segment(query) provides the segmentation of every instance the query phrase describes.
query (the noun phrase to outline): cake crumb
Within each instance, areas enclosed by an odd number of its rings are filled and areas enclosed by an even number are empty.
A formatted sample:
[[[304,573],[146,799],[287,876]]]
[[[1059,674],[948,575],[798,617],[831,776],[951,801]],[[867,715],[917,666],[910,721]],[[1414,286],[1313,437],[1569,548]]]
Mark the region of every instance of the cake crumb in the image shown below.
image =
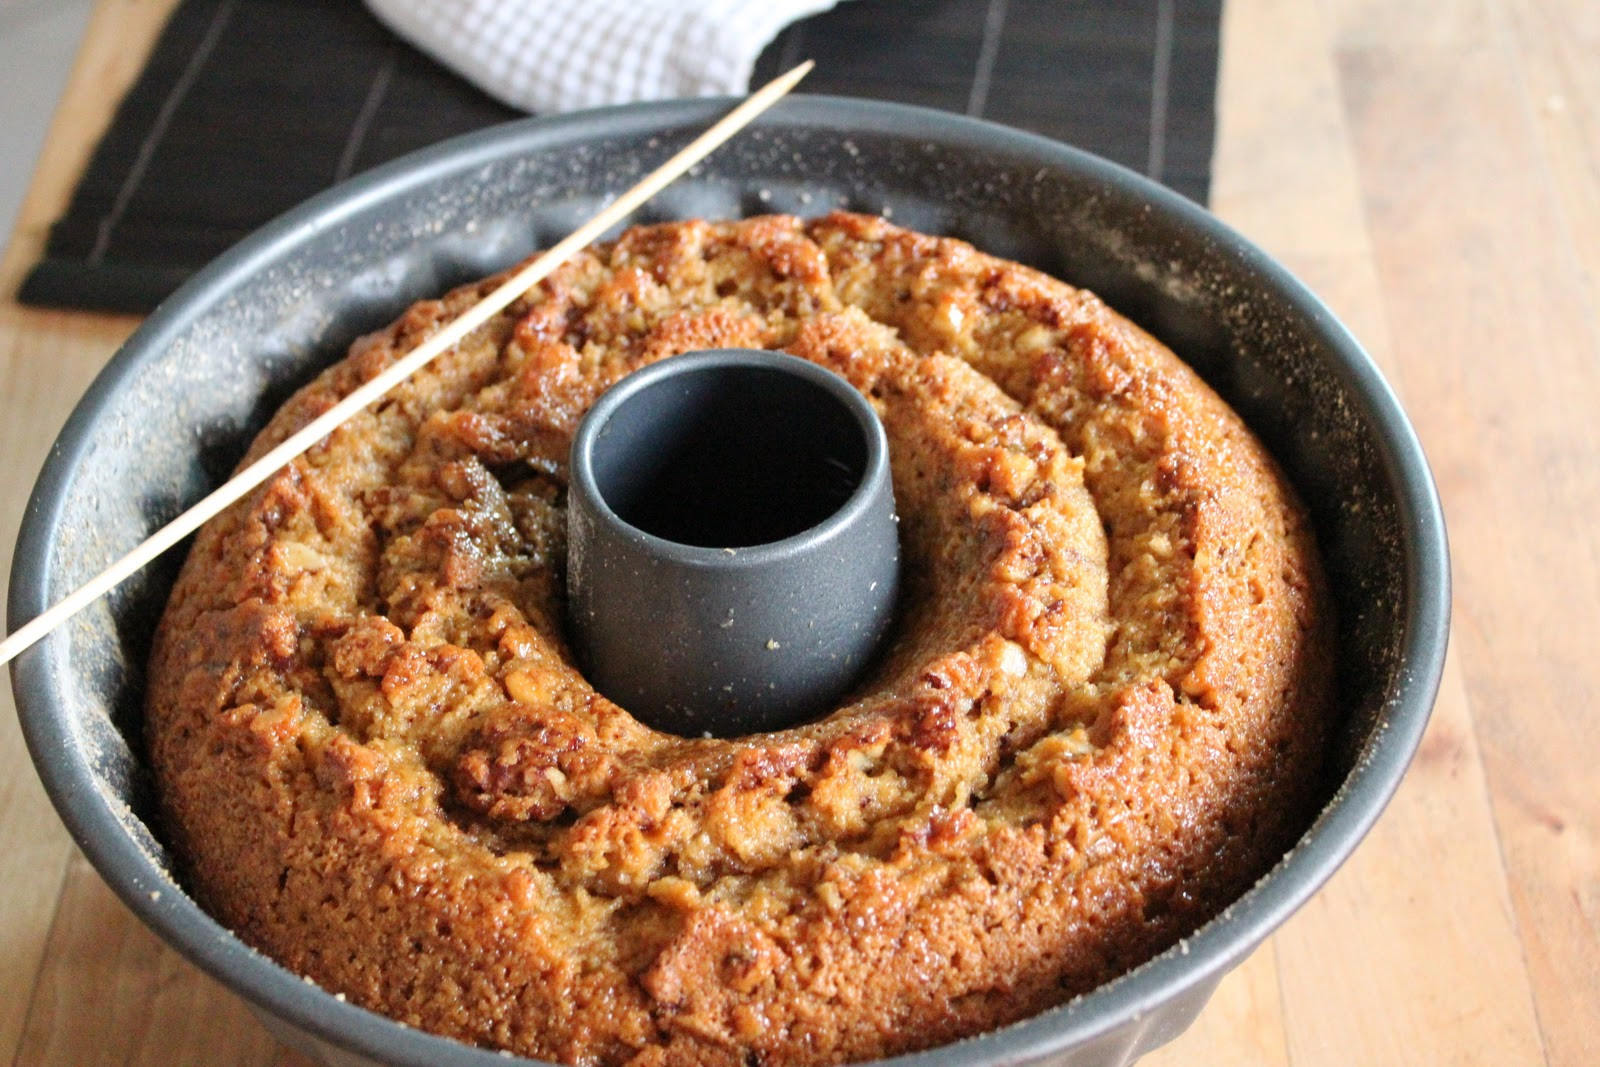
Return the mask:
[[[1176,943],[1274,864],[1316,814],[1326,710],[1329,627],[1307,521],[1258,443],[1188,368],[1089,294],[953,240],[902,231],[866,214],[638,226],[580,255],[294,467],[201,530],[154,641],[146,707],[154,771],[194,895],[248,921],[251,941],[404,1026],[444,1032],[509,1056],[559,1050],[570,1063],[713,1063],[835,1064],[895,1056],[1038,1014]],[[842,374],[871,399],[890,444],[904,587],[891,641],[851,695],[789,730],[733,738],[702,730],[731,699],[712,685],[679,736],[665,736],[588,686],[570,647],[562,444],[593,397],[648,361],[717,346],[780,349]],[[489,290],[476,282],[412,308],[290,399],[257,448],[307,422]],[[741,624],[747,645],[793,654],[865,625],[849,615],[758,639],[759,622]],[[735,686],[757,704],[777,690],[777,656]],[[636,603],[605,605],[639,626]]]

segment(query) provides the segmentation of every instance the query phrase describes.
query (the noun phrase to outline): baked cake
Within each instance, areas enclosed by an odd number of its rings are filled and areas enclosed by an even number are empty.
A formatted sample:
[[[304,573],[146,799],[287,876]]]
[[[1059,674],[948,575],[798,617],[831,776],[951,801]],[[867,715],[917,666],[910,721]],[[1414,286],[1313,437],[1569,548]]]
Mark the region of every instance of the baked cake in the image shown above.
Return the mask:
[[[1191,369],[1091,294],[952,240],[919,235],[870,217],[837,214],[641,226],[585,253],[200,531],[158,631],[150,676],[147,733],[170,841],[196,898],[243,939],[324,988],[410,1025],[478,1044],[570,1064],[834,1064],[935,1046],[1037,1013],[1119,975],[1193,931],[1270,869],[1314,817],[1327,728],[1331,627],[1308,521],[1264,449]],[[782,732],[729,739],[655,733],[585,683],[564,636],[564,466],[577,421],[602,391],[636,368],[687,351],[727,347],[782,350],[832,368],[868,396],[888,430],[906,584],[890,645],[850,700],[820,719]],[[292,398],[254,443],[253,459],[336,402],[493,287],[495,278],[416,305]]]

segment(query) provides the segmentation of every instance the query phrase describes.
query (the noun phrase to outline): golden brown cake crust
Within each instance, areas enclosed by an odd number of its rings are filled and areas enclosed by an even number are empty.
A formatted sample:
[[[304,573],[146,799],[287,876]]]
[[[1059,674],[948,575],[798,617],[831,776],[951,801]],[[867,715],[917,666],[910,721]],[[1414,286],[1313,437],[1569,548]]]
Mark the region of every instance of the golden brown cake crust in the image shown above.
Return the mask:
[[[1307,524],[1272,462],[1222,402],[1169,352],[1089,294],[956,241],[916,235],[871,217],[842,215],[645,226],[586,253],[200,532],[156,636],[147,731],[170,836],[200,901],[250,943],[329,989],[418,1028],[574,1064],[831,1064],[929,1047],[1033,1014],[1123,972],[1190,932],[1264,874],[1309,822],[1319,795],[1332,629]],[[644,364],[697,348],[783,349],[841,372],[870,398],[888,430],[907,577],[894,645],[854,698],[818,723],[742,739],[684,739],[652,732],[585,684],[563,640],[564,467],[576,421],[605,387]],[[295,396],[256,441],[252,457],[290,434],[468,305],[491,281],[416,305]]]

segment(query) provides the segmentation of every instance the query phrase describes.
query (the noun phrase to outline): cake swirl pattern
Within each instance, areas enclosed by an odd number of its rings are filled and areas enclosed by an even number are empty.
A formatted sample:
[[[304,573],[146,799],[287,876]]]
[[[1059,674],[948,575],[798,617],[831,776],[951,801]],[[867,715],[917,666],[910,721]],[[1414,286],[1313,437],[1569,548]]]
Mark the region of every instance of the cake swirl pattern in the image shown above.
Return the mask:
[[[1263,875],[1313,817],[1327,725],[1331,629],[1307,522],[1269,458],[1222,402],[1168,351],[1087,293],[948,239],[922,236],[868,216],[642,226],[574,261],[200,533],[156,636],[147,731],[170,837],[200,901],[249,942],[330,990],[417,1027],[529,1055],[581,1064],[836,1063],[932,1046],[1033,1014],[1125,971],[1188,933]],[[745,738],[681,738],[651,731],[585,683],[563,638],[564,462],[577,421],[604,389],[636,368],[686,351],[722,347],[781,349],[837,371],[871,399],[888,432],[907,584],[889,649],[849,702],[804,727]],[[417,305],[293,397],[252,447],[261,454],[466,306],[489,282]]]

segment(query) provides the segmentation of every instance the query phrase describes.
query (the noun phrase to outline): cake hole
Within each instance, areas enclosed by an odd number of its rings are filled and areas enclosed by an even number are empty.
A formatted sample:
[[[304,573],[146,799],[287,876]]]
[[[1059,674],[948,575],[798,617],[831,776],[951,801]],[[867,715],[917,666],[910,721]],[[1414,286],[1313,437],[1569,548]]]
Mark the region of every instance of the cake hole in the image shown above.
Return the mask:
[[[687,546],[734,549],[777,542],[805,532],[837,513],[862,483],[870,453],[866,434],[852,410],[822,386],[779,369],[763,366],[709,367],[667,377],[637,391],[614,411],[596,438],[592,466],[599,495],[619,518],[645,533]]]

